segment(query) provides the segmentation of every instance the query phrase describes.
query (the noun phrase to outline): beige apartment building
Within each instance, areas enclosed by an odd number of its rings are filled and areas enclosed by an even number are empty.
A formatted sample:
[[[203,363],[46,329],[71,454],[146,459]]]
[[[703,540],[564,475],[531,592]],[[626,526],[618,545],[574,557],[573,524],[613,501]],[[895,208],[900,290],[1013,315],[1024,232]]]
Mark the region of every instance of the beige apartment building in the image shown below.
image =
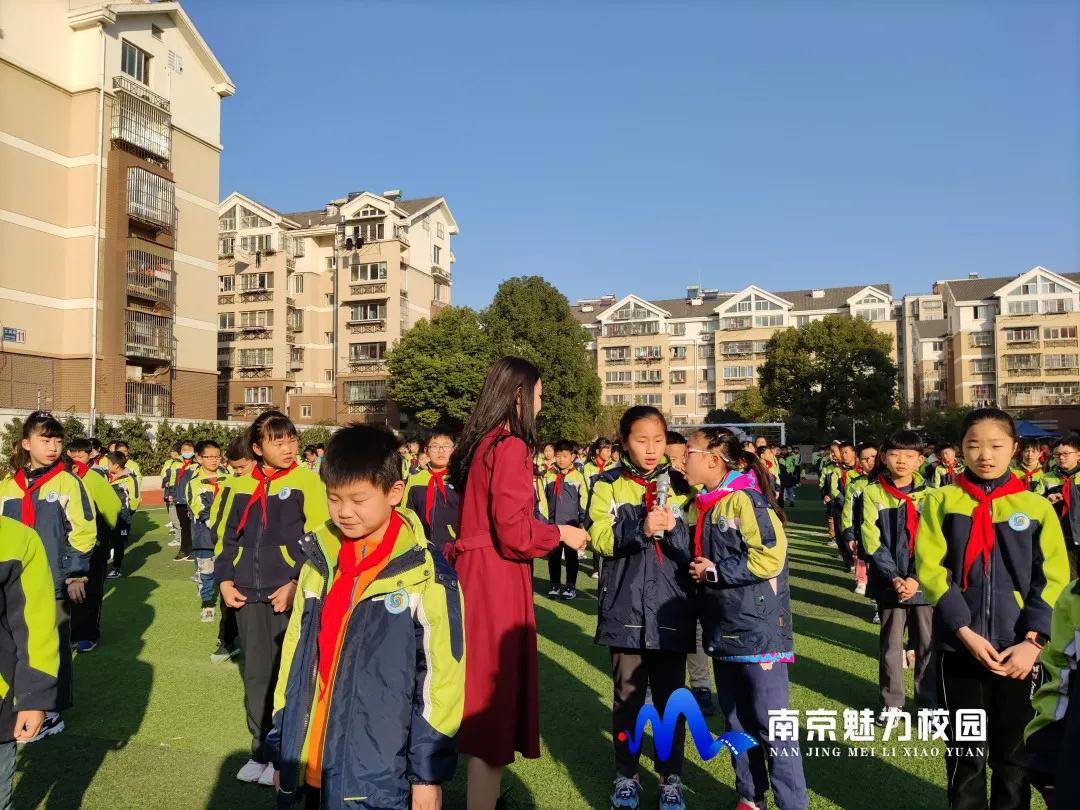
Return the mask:
[[[219,205],[217,310],[219,383],[217,401],[219,418],[246,420],[273,406],[300,423],[361,421],[398,427],[402,420],[387,395],[387,351],[413,324],[450,304],[453,255],[451,240],[460,230],[443,197],[404,199],[399,190],[380,193],[356,192],[334,200],[317,210],[282,213],[235,192]]]
[[[734,293],[689,286],[685,298],[648,301],[631,294],[619,300],[613,296],[579,301],[573,309],[578,320],[590,332],[605,405],[652,404],[662,409],[674,424],[701,423],[711,408],[728,406],[739,392],[759,383],[758,368],[764,362],[766,341],[778,331],[836,314],[863,318],[891,338],[894,360],[898,333],[893,301],[889,284],[772,292],[753,285]]]
[[[212,418],[215,414],[216,266],[214,247],[218,194],[221,99],[234,94],[234,85],[178,2],[105,3],[82,0],[4,0],[0,12],[0,203],[0,406],[169,417]]]

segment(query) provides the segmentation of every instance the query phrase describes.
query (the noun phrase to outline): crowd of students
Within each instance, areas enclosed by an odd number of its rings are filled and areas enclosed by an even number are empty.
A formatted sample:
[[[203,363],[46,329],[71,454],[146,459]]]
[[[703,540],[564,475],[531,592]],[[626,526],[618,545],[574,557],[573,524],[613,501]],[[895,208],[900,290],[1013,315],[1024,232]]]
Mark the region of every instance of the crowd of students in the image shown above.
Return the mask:
[[[219,624],[213,663],[243,655],[242,682],[252,751],[236,778],[277,788],[281,807],[302,796],[308,807],[336,807],[361,795],[370,807],[436,808],[457,764],[454,741],[465,709],[466,622],[455,566],[462,498],[451,471],[456,435],[438,428],[420,442],[401,443],[389,430],[362,426],[339,428],[326,445],[299,446],[298,432],[286,415],[268,410],[224,449],[212,440],[179,442],[160,473],[177,562],[191,562],[198,619]],[[992,807],[1028,807],[1033,784],[1057,807],[1080,806],[1080,785],[1068,758],[1080,748],[1080,710],[1069,702],[1080,634],[1080,584],[1075,582],[1080,532],[1080,436],[1067,436],[1051,447],[1017,439],[1011,417],[993,408],[970,412],[956,445],[925,450],[917,432],[898,430],[879,446],[835,441],[815,459],[830,541],[880,626],[878,724],[885,724],[907,702],[903,668],[914,667],[916,707],[986,711],[986,746],[948,746],[945,759],[950,807],[986,807],[986,771],[990,768]],[[798,741],[771,739],[769,714],[789,707],[789,667],[795,661],[784,507],[792,504],[804,469],[797,449],[744,438],[719,425],[679,434],[653,406],[633,406],[622,415],[617,438],[600,437],[586,448],[564,438],[541,447],[533,459],[533,517],[567,535],[584,529],[597,587],[596,643],[610,648],[613,808],[638,808],[642,797],[638,754],[628,736],[647,700],[662,716],[672,693],[688,684],[704,715],[722,712],[728,729],[748,733],[761,744],[733,759],[738,810],[765,808],[768,794],[781,810],[809,806]],[[141,504],[141,472],[122,441],[103,449],[93,438],[64,441],[62,424],[46,412],[27,417],[11,463],[14,473],[0,482],[0,808],[8,807],[16,746],[63,731],[61,712],[73,705],[72,653],[90,653],[99,642],[105,580],[120,578],[134,515]],[[657,760],[660,810],[685,809],[682,780],[685,722],[678,717],[670,757]],[[580,543],[561,542],[547,553],[548,598],[576,600]]]

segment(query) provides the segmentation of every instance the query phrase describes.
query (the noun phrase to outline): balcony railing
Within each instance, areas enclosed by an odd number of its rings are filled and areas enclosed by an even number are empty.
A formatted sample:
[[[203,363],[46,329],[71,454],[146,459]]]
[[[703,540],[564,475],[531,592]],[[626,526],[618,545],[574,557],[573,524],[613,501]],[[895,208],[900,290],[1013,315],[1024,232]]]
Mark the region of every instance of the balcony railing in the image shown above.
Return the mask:
[[[127,184],[127,215],[168,232],[174,232],[176,221],[175,187],[173,182],[139,167],[130,167],[128,171]]]
[[[1044,369],[1046,376],[1059,376],[1076,375],[1080,374],[1080,368],[1074,366],[1072,367],[1056,367]]]
[[[274,336],[272,327],[264,326],[240,326],[238,332],[237,337],[241,340],[257,340],[270,339]]]
[[[113,78],[113,90],[120,90],[157,107],[167,113],[170,111],[170,101],[151,91],[143,85],[124,75],[118,75]]]
[[[171,362],[172,358],[173,318],[160,316],[128,309],[125,313],[125,355],[133,358],[166,362]]]
[[[235,299],[234,294],[219,294],[217,299],[218,305],[229,305],[234,303]]]
[[[635,387],[656,387],[662,385],[662,379],[639,379],[634,382]]]
[[[1079,346],[1077,338],[1063,338],[1061,339],[1046,339],[1044,344],[1046,348],[1075,347]]]
[[[168,385],[136,381],[125,381],[125,414],[153,417],[170,417],[170,391]]]
[[[375,295],[385,295],[387,288],[386,282],[378,282],[376,283],[363,283],[350,285],[350,295],[358,296]]]
[[[377,360],[365,358],[350,358],[349,361],[350,372],[358,374],[379,374],[388,373],[388,364],[386,360]]]
[[[173,260],[142,249],[128,247],[126,258],[127,294],[171,306],[175,297],[175,290]]]
[[[352,334],[371,334],[385,331],[386,327],[386,319],[377,319],[375,320],[353,320],[347,321],[347,329]]]
[[[604,385],[608,388],[627,388],[632,386],[632,382],[628,380],[621,380],[617,381],[605,381]]]
[[[617,358],[605,358],[606,364],[611,365],[623,365],[631,363],[631,358],[625,357],[619,357]]]
[[[450,272],[447,270],[437,265],[433,265],[431,268],[431,274],[435,279],[446,283],[450,283]]]
[[[163,99],[164,108],[145,99],[141,95],[156,96],[144,88],[141,94],[134,93],[126,87],[117,87],[116,82],[123,77],[114,77],[114,88],[118,90],[113,101],[111,129],[111,139],[134,148],[141,156],[168,165],[171,155],[171,117],[168,112],[168,102]]]
[[[1021,367],[1017,368],[1007,368],[1007,376],[1012,377],[1021,377],[1042,376],[1042,368],[1028,368]]]

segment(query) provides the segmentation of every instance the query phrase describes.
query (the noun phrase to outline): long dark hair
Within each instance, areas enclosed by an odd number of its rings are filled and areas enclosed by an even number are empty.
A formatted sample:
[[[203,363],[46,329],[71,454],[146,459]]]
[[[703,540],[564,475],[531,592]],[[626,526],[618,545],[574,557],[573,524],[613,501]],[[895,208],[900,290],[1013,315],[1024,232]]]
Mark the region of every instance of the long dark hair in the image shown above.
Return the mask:
[[[535,454],[538,443],[533,406],[535,389],[541,374],[533,364],[521,358],[509,356],[496,361],[489,371],[479,398],[466,423],[450,460],[450,476],[459,491],[464,493],[468,475],[477,447],[483,438],[495,428],[508,425],[510,434],[520,439],[527,445],[530,454]]]
[[[786,514],[776,498],[769,474],[761,457],[755,452],[744,449],[742,440],[731,430],[719,426],[700,429],[694,432],[706,438],[707,449],[716,451],[724,461],[730,471],[747,473],[752,471],[757,480],[761,493],[766,499],[770,507],[777,515],[784,526],[787,522]]]
[[[30,465],[31,461],[29,452],[22,447],[22,440],[27,439],[36,434],[41,434],[48,438],[58,438],[63,439],[64,435],[63,425],[48,412],[44,411],[35,411],[27,417],[22,426],[20,439],[15,442],[10,460],[10,464],[13,472]]]

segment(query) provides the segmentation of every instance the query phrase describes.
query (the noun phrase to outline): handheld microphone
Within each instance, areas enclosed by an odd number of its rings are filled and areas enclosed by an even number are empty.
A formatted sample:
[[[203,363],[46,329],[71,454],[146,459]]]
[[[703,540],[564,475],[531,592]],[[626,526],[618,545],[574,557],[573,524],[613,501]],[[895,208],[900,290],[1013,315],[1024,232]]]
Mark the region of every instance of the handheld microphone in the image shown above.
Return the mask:
[[[664,507],[670,491],[671,483],[671,478],[668,472],[663,472],[657,478],[657,483],[655,505],[660,508]],[[653,539],[662,539],[663,535],[663,530],[653,534]]]

